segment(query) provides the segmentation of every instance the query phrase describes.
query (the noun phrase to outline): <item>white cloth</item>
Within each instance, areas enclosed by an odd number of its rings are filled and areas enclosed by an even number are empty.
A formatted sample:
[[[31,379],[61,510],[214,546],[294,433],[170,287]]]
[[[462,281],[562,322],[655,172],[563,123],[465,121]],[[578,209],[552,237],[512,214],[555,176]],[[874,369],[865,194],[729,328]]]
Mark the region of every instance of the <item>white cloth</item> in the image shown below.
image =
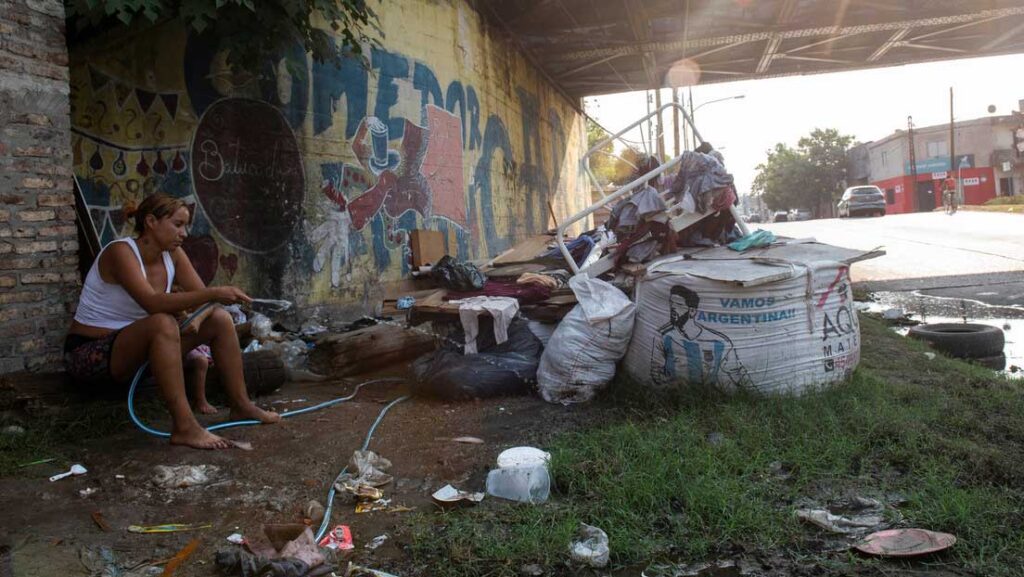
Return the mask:
[[[465,335],[465,355],[478,353],[476,341],[479,331],[478,317],[479,313],[485,311],[490,313],[494,320],[494,333],[496,344],[502,344],[508,340],[508,328],[519,309],[519,304],[516,299],[509,297],[498,297],[478,296],[448,302],[460,305],[459,312],[460,319]]]
[[[147,277],[145,266],[135,240],[131,237],[112,241],[100,252],[89,271],[83,286],[78,307],[74,319],[83,325],[118,330],[149,315],[120,284],[112,284],[103,280],[99,271],[99,263],[104,251],[115,242],[126,242],[136,255],[143,276]],[[170,293],[175,275],[175,267],[169,252],[163,251],[162,256],[167,275],[165,292]]]

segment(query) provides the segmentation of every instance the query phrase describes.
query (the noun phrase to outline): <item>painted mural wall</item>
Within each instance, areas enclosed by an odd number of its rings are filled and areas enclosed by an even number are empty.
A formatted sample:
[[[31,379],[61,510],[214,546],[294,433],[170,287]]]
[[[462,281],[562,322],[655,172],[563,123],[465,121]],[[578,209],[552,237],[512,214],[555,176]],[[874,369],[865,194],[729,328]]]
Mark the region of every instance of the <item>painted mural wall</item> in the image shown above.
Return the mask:
[[[560,218],[583,209],[590,198],[578,161],[586,145],[583,117],[510,46],[493,35],[474,10],[460,0],[384,2],[378,10],[385,35],[380,47],[367,48],[367,67],[354,59],[338,66],[313,62],[299,45],[257,71],[232,70],[209,43],[173,24],[135,37],[100,38],[71,54],[73,167],[104,243],[131,232],[124,210],[156,190],[184,198],[196,208],[186,250],[206,283],[240,285],[255,295],[293,299],[301,305],[355,304],[369,309],[383,284],[408,277],[410,229],[443,231],[449,253],[465,260],[496,255],[526,236],[550,228],[549,201]]]

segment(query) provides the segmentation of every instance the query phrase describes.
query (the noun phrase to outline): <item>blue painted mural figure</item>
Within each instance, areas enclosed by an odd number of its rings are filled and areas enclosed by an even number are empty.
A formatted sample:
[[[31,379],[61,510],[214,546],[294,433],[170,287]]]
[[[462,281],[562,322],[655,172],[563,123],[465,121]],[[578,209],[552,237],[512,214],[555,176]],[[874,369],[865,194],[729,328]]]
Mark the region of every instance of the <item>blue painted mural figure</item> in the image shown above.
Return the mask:
[[[732,341],[727,335],[706,326],[697,320],[700,298],[696,292],[682,285],[676,285],[671,288],[669,299],[670,321],[660,329],[652,348],[651,377],[654,384],[669,385],[681,379],[694,384],[722,384],[740,388],[749,383],[749,375],[739,360]]]

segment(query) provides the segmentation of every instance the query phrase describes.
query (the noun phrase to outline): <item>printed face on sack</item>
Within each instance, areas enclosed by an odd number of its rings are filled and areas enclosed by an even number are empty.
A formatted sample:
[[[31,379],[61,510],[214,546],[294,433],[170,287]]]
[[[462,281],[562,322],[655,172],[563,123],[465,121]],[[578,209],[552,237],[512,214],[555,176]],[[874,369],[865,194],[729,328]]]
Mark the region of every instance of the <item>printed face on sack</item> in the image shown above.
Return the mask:
[[[700,300],[697,293],[681,285],[671,287],[669,301],[670,323],[674,327],[682,334],[686,325],[690,320],[695,318],[699,306]]]

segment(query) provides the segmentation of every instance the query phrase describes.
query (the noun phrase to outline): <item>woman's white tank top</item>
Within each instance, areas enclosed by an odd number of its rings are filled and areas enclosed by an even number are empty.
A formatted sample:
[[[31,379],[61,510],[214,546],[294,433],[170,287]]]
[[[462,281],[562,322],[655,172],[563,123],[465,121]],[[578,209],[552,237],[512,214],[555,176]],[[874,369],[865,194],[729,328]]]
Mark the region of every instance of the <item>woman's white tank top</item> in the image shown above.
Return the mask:
[[[90,268],[84,283],[78,307],[74,319],[84,325],[117,330],[150,315],[131,296],[121,285],[105,282],[99,273],[99,263],[104,251],[115,242],[124,242],[129,245],[137,258],[144,277],[146,277],[146,269],[134,238],[125,238],[112,241],[102,250]],[[175,268],[169,252],[163,250],[162,257],[167,273],[167,284],[165,292],[170,293],[175,274]]]

